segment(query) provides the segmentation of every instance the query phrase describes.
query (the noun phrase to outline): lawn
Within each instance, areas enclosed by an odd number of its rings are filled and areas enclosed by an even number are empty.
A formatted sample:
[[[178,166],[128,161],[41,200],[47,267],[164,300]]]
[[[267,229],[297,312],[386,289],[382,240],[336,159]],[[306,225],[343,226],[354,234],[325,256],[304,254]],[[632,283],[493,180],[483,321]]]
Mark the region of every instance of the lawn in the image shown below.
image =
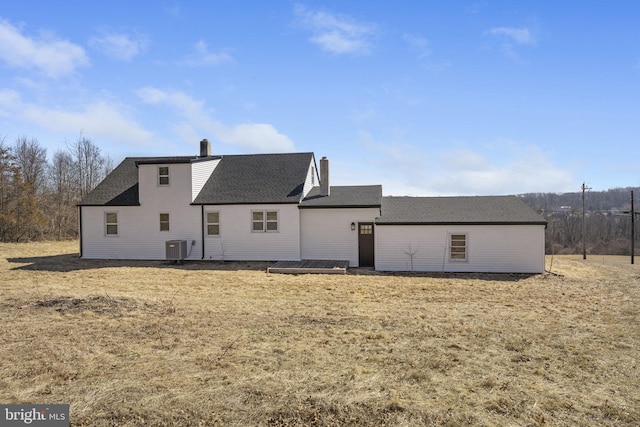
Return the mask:
[[[54,243],[0,244],[0,328],[0,403],[69,403],[72,425],[111,426],[159,425],[290,426],[376,425],[405,426],[564,426],[640,426],[640,266],[626,263],[585,262],[575,257],[547,258],[550,275],[468,274],[381,274],[359,270],[346,275],[268,275],[262,263],[189,263],[171,266],[161,262],[93,261],[77,259],[77,242]]]

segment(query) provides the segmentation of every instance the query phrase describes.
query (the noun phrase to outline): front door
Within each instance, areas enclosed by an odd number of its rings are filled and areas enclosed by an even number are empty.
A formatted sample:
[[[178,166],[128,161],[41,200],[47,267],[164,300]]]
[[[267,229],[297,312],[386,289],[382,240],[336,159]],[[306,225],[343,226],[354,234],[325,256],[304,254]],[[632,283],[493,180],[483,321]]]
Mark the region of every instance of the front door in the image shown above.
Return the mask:
[[[359,266],[362,267],[374,267],[374,230],[373,223],[358,223]]]

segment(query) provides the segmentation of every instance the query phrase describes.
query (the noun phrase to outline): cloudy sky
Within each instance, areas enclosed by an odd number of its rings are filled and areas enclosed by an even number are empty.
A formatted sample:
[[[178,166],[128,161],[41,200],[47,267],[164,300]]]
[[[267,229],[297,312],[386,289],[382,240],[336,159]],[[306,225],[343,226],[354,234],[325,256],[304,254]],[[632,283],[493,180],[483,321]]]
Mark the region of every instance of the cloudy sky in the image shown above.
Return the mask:
[[[215,154],[312,151],[331,160],[331,185],[382,184],[385,195],[474,195],[578,191],[583,181],[595,190],[640,185],[640,1],[493,1],[230,1],[20,1],[5,2],[0,10],[0,135],[9,145],[19,137],[37,138],[50,155],[81,135],[89,138],[117,163],[126,156],[197,155],[201,138],[209,138]]]

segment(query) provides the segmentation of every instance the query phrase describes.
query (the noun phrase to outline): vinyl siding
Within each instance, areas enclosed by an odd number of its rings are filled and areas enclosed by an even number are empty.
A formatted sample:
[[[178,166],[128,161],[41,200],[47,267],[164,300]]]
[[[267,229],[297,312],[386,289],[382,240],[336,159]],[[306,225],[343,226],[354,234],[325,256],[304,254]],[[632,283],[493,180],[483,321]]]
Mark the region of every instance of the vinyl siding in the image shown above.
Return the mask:
[[[376,270],[385,271],[400,271],[465,272],[544,273],[544,225],[425,226],[421,225],[378,225],[375,232],[376,243],[375,252],[375,260]],[[449,237],[451,233],[467,235],[467,261],[449,261]],[[414,253],[412,269],[410,253]]]
[[[191,201],[193,202],[198,195],[209,178],[219,163],[221,159],[211,159],[213,160],[195,162],[191,164],[192,172],[192,196]]]
[[[207,212],[219,212],[220,230],[220,236],[210,236],[205,234],[205,260],[246,260],[261,261],[284,260],[300,260],[299,230],[300,224],[297,204],[276,204],[274,205],[216,205],[204,207],[205,217]],[[278,211],[278,232],[252,232],[251,212],[256,210]]]
[[[189,240],[188,251],[190,255],[189,259],[201,259],[200,206],[190,206],[191,198],[191,164],[179,164],[159,165],[139,165],[140,206],[82,207],[82,220],[83,258],[126,259],[165,259],[165,241],[170,240]],[[105,236],[105,212],[118,212],[118,236]],[[169,166],[169,186],[158,186],[158,166]],[[160,231],[159,219],[160,213],[170,213],[170,231]],[[196,241],[195,245],[191,245],[192,240]]]
[[[316,168],[314,158],[312,157],[307,174],[303,188],[303,190],[300,201],[310,192],[312,188],[319,185],[319,174]]]
[[[190,255],[188,259],[201,259],[200,207],[191,206],[165,206],[160,210],[156,207],[151,208],[130,206],[114,207],[86,207],[82,208],[82,250],[83,258],[92,259],[126,259],[157,260],[165,259],[165,241],[170,240],[189,240],[187,250]],[[116,212],[118,216],[118,236],[105,236],[105,225],[104,220],[106,212]],[[159,231],[159,213],[170,213],[170,231]],[[192,240],[196,241],[196,245],[191,245]]]
[[[358,267],[358,230],[351,230],[351,223],[366,222],[373,222],[380,210],[376,208],[353,209],[346,208],[342,209],[300,209],[301,251],[301,259],[348,260],[351,267]]]

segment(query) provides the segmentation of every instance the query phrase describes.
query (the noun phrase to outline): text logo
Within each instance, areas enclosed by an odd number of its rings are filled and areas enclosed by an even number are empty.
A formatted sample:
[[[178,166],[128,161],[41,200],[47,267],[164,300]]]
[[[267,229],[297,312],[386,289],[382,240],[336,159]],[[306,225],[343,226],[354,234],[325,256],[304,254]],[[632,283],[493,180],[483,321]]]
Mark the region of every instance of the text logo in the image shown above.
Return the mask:
[[[9,404],[7,405],[0,405],[0,426],[26,426],[49,427],[70,427],[69,414],[69,404],[54,404],[50,405],[34,404]]]

